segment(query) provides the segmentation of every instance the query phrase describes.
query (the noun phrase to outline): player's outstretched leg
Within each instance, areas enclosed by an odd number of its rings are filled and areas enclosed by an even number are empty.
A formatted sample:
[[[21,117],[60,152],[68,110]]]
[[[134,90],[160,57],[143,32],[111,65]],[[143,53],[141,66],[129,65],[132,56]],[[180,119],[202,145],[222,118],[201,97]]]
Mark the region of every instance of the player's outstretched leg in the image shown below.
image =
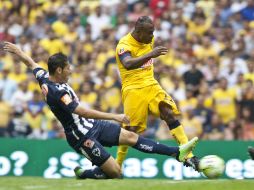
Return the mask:
[[[193,150],[195,146],[198,141],[198,137],[195,137],[191,140],[185,144],[180,146],[181,147],[173,147],[165,145],[143,137],[137,135],[136,133],[130,132],[124,129],[121,129],[119,144],[128,145],[142,152],[149,153],[153,153],[170,156],[177,158],[178,160],[182,162],[186,161],[186,159],[189,153]]]
[[[253,159],[251,160],[254,160],[254,147],[249,146],[248,149],[249,156]]]
[[[77,179],[88,179],[86,178],[95,179],[106,179],[108,178],[102,170],[98,167],[97,167],[93,169],[86,170],[82,168],[79,166],[77,166],[74,170],[75,175]]]

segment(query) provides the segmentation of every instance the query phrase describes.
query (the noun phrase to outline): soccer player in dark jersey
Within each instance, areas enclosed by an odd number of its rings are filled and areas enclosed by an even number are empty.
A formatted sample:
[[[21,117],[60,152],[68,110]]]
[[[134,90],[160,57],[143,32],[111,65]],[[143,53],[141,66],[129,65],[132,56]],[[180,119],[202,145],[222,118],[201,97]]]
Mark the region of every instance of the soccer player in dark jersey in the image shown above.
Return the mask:
[[[96,179],[115,178],[121,178],[121,170],[119,165],[103,146],[109,146],[128,145],[140,151],[148,153],[155,153],[175,157],[178,161],[182,162],[186,161],[188,155],[193,149],[198,140],[197,136],[187,143],[178,147],[170,147],[139,136],[133,132],[128,131],[120,127],[120,125],[106,121],[104,120],[113,120],[127,124],[129,123],[129,118],[123,114],[119,114],[107,113],[85,108],[79,104],[79,101],[77,96],[73,90],[67,83],[71,72],[70,65],[67,58],[64,54],[60,53],[55,54],[49,57],[48,62],[48,72],[43,69],[15,45],[5,41],[3,49],[16,55],[22,60],[28,68],[32,69],[33,73],[38,81],[47,104],[56,117],[61,123],[64,128],[67,141],[72,148],[77,152],[83,155],[93,163],[91,164],[98,166],[94,169],[89,170],[85,170],[80,167],[75,168],[74,171],[76,176],[81,179],[90,178]]]

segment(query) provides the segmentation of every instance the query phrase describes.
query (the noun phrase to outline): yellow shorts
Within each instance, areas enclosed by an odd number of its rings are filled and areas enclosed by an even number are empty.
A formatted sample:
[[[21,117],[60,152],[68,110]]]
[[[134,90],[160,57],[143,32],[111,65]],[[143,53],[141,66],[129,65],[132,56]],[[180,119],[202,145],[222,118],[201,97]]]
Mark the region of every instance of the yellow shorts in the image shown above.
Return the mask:
[[[160,117],[160,113],[158,105],[159,105],[159,102],[163,101],[169,104],[172,108],[172,110],[175,115],[179,115],[180,113],[175,103],[171,97],[160,87],[162,86],[155,84],[157,85],[153,85],[142,88],[136,89],[132,89],[124,90],[122,93],[122,97],[124,109],[124,113],[130,117],[130,125],[134,127],[135,126],[137,126],[136,132],[139,133],[143,132],[146,128],[148,116],[148,112],[158,117]]]

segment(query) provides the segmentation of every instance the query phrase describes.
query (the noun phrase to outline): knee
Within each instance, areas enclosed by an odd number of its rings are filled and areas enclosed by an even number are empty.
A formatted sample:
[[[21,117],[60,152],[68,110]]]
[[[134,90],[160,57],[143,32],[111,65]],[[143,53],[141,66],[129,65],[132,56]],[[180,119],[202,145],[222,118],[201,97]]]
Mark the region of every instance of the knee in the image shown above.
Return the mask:
[[[162,101],[161,101],[158,106],[159,106],[160,114],[161,119],[165,121],[167,121],[165,122],[169,125],[175,122],[175,117],[172,110],[172,107],[168,104]]]
[[[138,135],[136,133],[132,132],[128,132],[126,138],[127,138],[129,143],[127,144],[130,146],[134,146],[136,143],[138,139]]]
[[[122,177],[121,170],[120,166],[117,164],[118,165],[111,169],[111,170],[108,174],[109,178],[113,178],[111,179],[117,178],[121,178]]]

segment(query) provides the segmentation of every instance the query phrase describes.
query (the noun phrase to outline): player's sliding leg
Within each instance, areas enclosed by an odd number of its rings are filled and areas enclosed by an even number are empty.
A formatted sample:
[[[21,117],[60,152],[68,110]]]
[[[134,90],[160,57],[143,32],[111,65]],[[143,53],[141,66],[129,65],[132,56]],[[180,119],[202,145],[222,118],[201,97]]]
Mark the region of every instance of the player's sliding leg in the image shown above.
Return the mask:
[[[165,121],[167,124],[170,130],[171,135],[175,138],[179,145],[185,144],[188,142],[188,138],[185,133],[184,130],[184,129],[180,122],[177,120],[176,119],[173,112],[172,106],[167,103],[163,101],[162,100],[159,104],[160,115],[161,119]],[[194,168],[197,172],[199,169],[198,170],[199,159],[191,153],[188,156],[188,158],[185,163],[186,166],[190,166]]]
[[[120,137],[119,140],[119,144],[128,145],[140,151],[148,153],[153,153],[170,156],[177,158],[178,160],[182,162],[186,161],[187,156],[192,150],[195,146],[198,141],[197,137],[194,138],[190,141],[185,144],[180,146],[181,147],[172,147],[168,146],[140,136],[133,132],[130,132],[124,129],[121,129]]]
[[[121,130],[119,140],[119,145],[126,145],[131,146],[136,149],[142,152],[149,153],[153,153],[170,156],[174,157],[181,162],[186,161],[187,155],[193,150],[195,146],[198,141],[197,137],[194,138],[187,143],[178,147],[172,147],[164,145],[149,139],[144,138],[140,136],[133,132],[128,131],[124,129],[119,129]],[[75,175],[80,179],[92,178],[93,179],[119,178],[122,177],[121,173],[121,169],[119,165],[112,156],[108,157],[108,153],[106,151],[99,143],[95,142],[97,147],[96,148],[100,149],[100,155],[109,159],[103,162],[100,158],[98,161],[98,155],[94,157],[94,152],[88,149],[82,151],[85,151],[85,155],[91,158],[92,156],[92,162],[101,167],[90,170],[83,170],[79,167],[75,168]],[[94,146],[93,149],[94,151]]]

